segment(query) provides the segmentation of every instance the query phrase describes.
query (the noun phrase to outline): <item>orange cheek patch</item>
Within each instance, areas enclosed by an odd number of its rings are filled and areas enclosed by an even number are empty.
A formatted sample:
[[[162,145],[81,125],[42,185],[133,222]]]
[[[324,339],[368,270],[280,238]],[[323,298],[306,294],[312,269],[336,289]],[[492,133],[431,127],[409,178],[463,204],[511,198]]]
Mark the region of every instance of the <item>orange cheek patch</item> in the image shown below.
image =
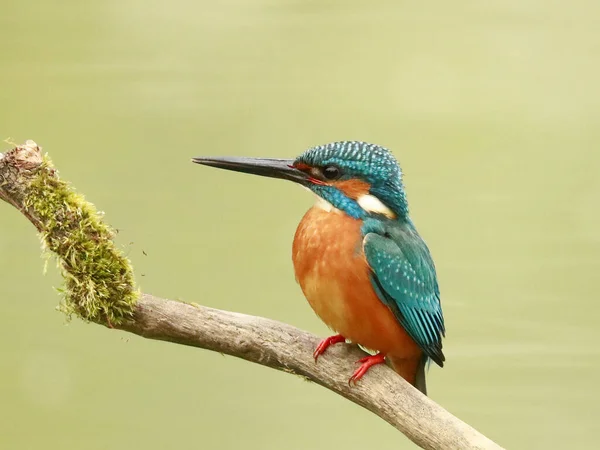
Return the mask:
[[[331,183],[334,186],[344,193],[346,196],[355,200],[364,195],[368,194],[370,189],[370,184],[364,181],[355,179],[348,180]]]

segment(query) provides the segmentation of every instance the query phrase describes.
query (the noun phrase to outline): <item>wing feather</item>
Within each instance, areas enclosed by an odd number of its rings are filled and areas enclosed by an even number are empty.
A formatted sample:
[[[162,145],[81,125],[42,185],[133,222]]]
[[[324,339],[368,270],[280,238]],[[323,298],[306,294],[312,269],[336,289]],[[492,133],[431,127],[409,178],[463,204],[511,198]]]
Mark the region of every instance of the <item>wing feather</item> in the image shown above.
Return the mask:
[[[384,229],[380,223],[370,228],[366,222],[364,229],[363,250],[368,263],[372,271],[371,279],[376,292],[381,301],[390,308],[400,323],[428,357],[442,367],[445,359],[442,350],[442,338],[446,333],[434,263],[425,243],[411,226],[389,225]]]

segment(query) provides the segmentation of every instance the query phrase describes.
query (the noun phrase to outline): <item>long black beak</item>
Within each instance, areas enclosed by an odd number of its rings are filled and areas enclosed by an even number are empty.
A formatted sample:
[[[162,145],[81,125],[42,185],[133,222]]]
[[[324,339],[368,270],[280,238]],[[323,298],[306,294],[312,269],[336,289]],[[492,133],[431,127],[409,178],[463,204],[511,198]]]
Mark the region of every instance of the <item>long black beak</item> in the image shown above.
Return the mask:
[[[308,175],[293,166],[293,160],[287,159],[253,158],[239,157],[196,157],[191,160],[195,163],[222,169],[240,172],[262,176],[288,180],[303,184],[308,183]]]

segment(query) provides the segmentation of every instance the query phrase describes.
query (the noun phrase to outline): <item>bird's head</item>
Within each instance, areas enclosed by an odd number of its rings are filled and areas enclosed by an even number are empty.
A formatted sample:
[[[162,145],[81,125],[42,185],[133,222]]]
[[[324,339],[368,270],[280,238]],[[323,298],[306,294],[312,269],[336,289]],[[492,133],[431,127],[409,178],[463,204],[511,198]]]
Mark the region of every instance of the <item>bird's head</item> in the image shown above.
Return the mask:
[[[358,219],[363,219],[370,215],[383,215],[391,219],[405,219],[409,213],[402,181],[402,173],[396,160],[389,150],[379,146],[363,142],[343,141],[310,148],[294,160],[250,158],[228,158],[199,157],[192,160],[197,163],[219,168],[294,181],[311,190],[321,199],[323,208],[334,208]]]

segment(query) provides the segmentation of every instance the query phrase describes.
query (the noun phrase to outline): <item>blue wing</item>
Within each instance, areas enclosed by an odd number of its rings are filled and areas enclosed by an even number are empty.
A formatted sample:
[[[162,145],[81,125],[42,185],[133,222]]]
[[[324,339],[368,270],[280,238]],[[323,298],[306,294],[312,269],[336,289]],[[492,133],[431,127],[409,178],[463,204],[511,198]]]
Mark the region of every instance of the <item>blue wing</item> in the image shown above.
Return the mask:
[[[442,337],[446,334],[435,267],[428,248],[411,223],[383,222],[377,219],[367,219],[363,227],[363,248],[368,264],[372,270],[371,281],[381,301],[390,308],[399,322],[427,356],[442,367],[445,359],[442,350]]]

